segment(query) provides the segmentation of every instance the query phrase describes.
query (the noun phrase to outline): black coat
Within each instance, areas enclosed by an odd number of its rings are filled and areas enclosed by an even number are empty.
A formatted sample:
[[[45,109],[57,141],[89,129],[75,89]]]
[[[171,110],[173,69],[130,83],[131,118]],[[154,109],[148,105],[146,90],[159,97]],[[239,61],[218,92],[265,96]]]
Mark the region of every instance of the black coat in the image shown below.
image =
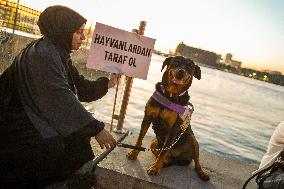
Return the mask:
[[[33,42],[23,49],[15,59],[10,67],[0,76],[0,188],[8,188],[2,184],[9,181],[32,184],[28,188],[39,188],[31,186],[37,183],[42,184],[51,182],[57,179],[65,178],[72,173],[86,162],[94,157],[90,144],[90,137],[95,135],[103,129],[104,123],[97,120],[83,107],[80,101],[93,101],[98,99],[105,95],[108,90],[108,78],[101,78],[96,81],[89,81],[79,74],[77,70],[72,64],[70,57],[73,34],[78,30],[86,23],[86,19],[73,10],[67,7],[57,5],[46,8],[41,14],[38,21],[39,28],[44,37]]]
[[[43,138],[50,138],[58,135],[65,137],[80,130],[89,124],[94,125],[94,130],[90,136],[97,134],[102,128],[102,123],[96,120],[82,105],[79,101],[88,102],[99,99],[105,95],[108,90],[107,86],[108,82],[108,78],[100,78],[95,81],[86,80],[83,76],[79,74],[77,70],[72,64],[69,54],[46,37],[44,37],[32,43],[19,54],[15,59],[12,65],[5,71],[1,77],[1,102],[0,115],[2,122],[13,122],[13,120],[25,119],[27,114],[27,116],[35,128],[36,128]]]
[[[0,77],[0,175],[5,172],[4,176],[15,175],[14,171],[21,175],[31,175],[31,177],[43,170],[56,171],[60,169],[71,172],[77,169],[84,163],[94,157],[90,145],[90,137],[95,135],[104,128],[104,123],[97,120],[83,107],[80,101],[89,102],[99,99],[107,93],[108,89],[108,78],[100,78],[95,81],[86,80],[77,70],[72,64],[69,53],[65,51],[48,37],[44,37],[29,44],[15,59],[12,64]],[[65,169],[62,165],[66,165]],[[14,170],[14,166],[18,168]]]

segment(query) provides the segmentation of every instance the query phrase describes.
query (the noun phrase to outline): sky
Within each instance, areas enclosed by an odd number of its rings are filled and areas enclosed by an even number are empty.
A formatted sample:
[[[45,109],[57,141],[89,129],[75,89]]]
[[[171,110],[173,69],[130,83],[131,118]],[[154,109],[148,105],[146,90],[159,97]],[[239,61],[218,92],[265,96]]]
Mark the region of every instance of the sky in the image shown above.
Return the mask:
[[[51,5],[59,4],[67,6],[77,11],[88,19],[87,26],[93,23],[93,27],[97,21],[98,22],[121,29],[128,31],[139,27],[140,20],[146,21],[147,23],[144,35],[148,37],[156,39],[155,49],[165,52],[173,51],[177,45],[181,42],[193,47],[199,48],[220,54],[224,58],[226,53],[232,53],[233,59],[242,62],[242,66],[259,70],[269,69],[271,71],[281,71],[284,75],[284,0],[173,0],[145,0],[141,1],[131,0],[20,0],[20,3],[40,11]]]

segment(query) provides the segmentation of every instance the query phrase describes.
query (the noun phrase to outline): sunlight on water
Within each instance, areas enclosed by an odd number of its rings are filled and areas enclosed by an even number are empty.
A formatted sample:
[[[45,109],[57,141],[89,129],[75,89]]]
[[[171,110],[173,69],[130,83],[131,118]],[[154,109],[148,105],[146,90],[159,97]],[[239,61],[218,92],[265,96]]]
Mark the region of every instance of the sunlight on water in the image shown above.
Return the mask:
[[[258,164],[265,151],[271,135],[274,129],[284,118],[284,87],[279,86],[212,69],[201,66],[202,74],[202,80],[194,79],[193,83],[189,91],[191,98],[191,102],[194,104],[195,110],[192,117],[192,127],[201,148],[208,151],[255,164]],[[156,82],[160,81],[162,76],[161,69],[162,63],[165,58],[153,55],[150,67],[147,80],[134,79],[125,122],[125,127],[135,132],[139,132],[144,112],[144,108],[147,101],[154,91]],[[107,95],[97,102],[88,104],[88,108],[96,113],[102,119],[107,122],[110,122],[114,98],[115,90],[111,89]],[[153,135],[153,131],[149,130],[147,135]],[[121,101],[121,93],[119,101]]]

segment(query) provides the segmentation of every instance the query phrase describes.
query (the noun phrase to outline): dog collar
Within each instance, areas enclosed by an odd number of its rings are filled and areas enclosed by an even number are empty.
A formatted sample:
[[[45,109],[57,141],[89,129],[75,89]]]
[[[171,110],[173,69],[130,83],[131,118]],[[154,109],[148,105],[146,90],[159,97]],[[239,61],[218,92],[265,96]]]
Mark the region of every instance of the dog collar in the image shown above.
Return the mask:
[[[162,95],[163,94],[159,93],[156,89],[151,98],[152,98],[159,103],[169,109],[179,114],[179,115],[184,121],[187,117],[191,117],[191,113],[194,111],[194,107],[193,106],[189,101],[187,106],[183,106],[172,102],[167,98]]]
[[[160,87],[163,93],[165,94],[166,92],[165,88],[163,84],[160,84]],[[180,96],[184,95],[187,91],[188,90],[185,91],[178,95]],[[172,93],[168,94],[171,96],[169,97],[172,97]]]

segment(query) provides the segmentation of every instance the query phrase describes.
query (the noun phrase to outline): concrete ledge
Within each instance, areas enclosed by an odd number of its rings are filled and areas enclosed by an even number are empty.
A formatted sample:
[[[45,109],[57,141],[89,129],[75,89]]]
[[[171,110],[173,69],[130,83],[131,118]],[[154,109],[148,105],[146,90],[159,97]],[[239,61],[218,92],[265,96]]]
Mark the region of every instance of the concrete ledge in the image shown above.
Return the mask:
[[[205,182],[199,179],[193,168],[194,162],[189,166],[172,166],[162,169],[161,176],[151,176],[147,174],[146,170],[156,159],[150,151],[140,152],[137,160],[128,160],[126,155],[129,150],[121,147],[116,147],[104,160],[99,163],[99,166],[95,172],[98,179],[98,187],[111,189],[130,188],[140,189],[147,188],[165,188],[188,189],[213,189],[217,188],[224,189],[240,189],[246,180],[257,167],[252,165],[245,164],[239,161],[228,159],[230,158],[222,157],[202,150],[200,156],[202,165],[210,175],[210,182]],[[131,134],[122,142],[129,144],[135,144],[138,136],[137,134]],[[150,143],[151,137],[145,137],[143,141],[143,146],[148,147]],[[102,153],[97,144],[93,143],[95,153],[98,154]],[[247,188],[257,188],[253,180]],[[116,135],[118,138],[120,135]],[[93,165],[90,164],[89,167]]]
[[[255,166],[246,164],[236,160],[232,160],[228,158],[219,156],[205,151],[201,151],[200,156],[201,160],[201,164],[206,171],[210,174],[210,181],[205,182],[198,178],[198,177],[194,170],[194,165],[193,161],[189,166],[172,166],[162,169],[160,176],[151,176],[147,174],[146,170],[156,159],[150,151],[140,152],[137,160],[128,160],[126,155],[129,150],[121,147],[116,147],[104,160],[100,162],[95,171],[98,182],[97,188],[104,189],[163,189],[167,188],[182,189],[241,189],[244,183],[250,176],[253,171],[258,168]],[[135,145],[138,135],[136,134],[131,134],[122,142]],[[84,165],[80,170],[80,172],[89,172],[94,166],[94,162],[92,161]],[[103,152],[93,138],[92,143],[94,152],[97,156]],[[64,183],[59,183],[59,184],[47,187],[47,189],[65,189]],[[151,137],[145,137],[143,141],[143,146],[147,148],[150,143]],[[253,181],[246,187],[249,189],[253,189],[257,188],[256,183]],[[120,138],[122,134],[114,134],[116,138]]]

